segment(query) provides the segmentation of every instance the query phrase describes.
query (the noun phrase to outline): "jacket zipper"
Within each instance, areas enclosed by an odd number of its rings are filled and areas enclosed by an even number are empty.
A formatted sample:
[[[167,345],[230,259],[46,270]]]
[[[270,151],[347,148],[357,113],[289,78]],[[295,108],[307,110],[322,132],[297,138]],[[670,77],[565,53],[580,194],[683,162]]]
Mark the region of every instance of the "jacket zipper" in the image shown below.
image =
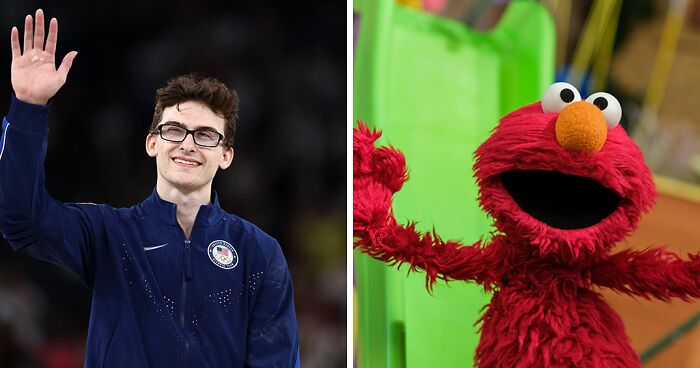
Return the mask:
[[[187,331],[185,319],[186,305],[186,299],[187,283],[191,281],[193,277],[191,262],[191,246],[190,241],[192,234],[190,233],[189,240],[183,229],[184,244],[185,248],[184,255],[184,268],[182,286],[181,302],[180,321],[184,336],[185,342],[182,363],[182,368],[187,367],[187,363],[190,351],[190,338]],[[195,217],[191,230],[192,233],[196,227],[201,211],[198,211]]]
[[[181,300],[180,321],[183,331],[185,339],[185,343],[182,363],[182,367],[186,367],[190,348],[189,338],[186,327],[185,322],[186,300],[187,283],[192,279],[192,272],[190,256],[190,240],[185,239],[184,243],[185,247],[184,256],[184,267],[182,287]]]

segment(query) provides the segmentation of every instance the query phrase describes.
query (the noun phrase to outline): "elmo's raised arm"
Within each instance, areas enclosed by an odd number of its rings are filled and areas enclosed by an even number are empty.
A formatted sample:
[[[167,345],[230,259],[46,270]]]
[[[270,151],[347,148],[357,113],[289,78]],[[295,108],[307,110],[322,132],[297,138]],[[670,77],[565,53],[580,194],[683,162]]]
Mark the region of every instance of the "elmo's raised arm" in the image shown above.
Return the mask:
[[[410,263],[411,270],[422,269],[426,272],[426,287],[430,290],[437,279],[448,279],[469,280],[488,284],[495,279],[495,267],[486,255],[480,241],[471,246],[464,246],[457,242],[441,240],[436,233],[420,233],[415,230],[415,224],[400,225],[396,221],[391,206],[393,194],[399,190],[408,177],[403,154],[394,148],[388,147],[375,148],[374,143],[382,133],[375,131],[370,131],[366,125],[359,123],[359,129],[354,129],[353,142],[353,227],[355,240],[354,246],[372,257],[391,264]]]
[[[663,248],[651,248],[641,251],[626,250],[616,254],[612,255],[592,271],[592,283],[628,294],[641,296],[647,298],[654,297],[667,302],[671,297],[678,297],[684,300],[694,297],[700,297],[700,255],[689,255],[690,260],[686,261],[680,258],[677,254],[667,251]]]

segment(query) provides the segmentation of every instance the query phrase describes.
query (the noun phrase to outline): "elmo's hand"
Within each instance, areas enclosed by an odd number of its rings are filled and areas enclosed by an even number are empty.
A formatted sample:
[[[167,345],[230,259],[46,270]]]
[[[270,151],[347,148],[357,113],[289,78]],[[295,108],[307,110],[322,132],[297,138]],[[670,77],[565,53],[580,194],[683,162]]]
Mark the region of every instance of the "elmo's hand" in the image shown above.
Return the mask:
[[[375,229],[387,226],[393,219],[391,212],[392,195],[400,189],[407,178],[405,159],[402,153],[390,147],[384,147],[376,148],[373,143],[381,136],[381,132],[372,131],[364,124],[359,121],[359,129],[354,129],[353,134],[353,215],[355,236],[364,237],[371,228]]]
[[[353,234],[356,238],[354,246],[374,258],[392,264],[409,263],[412,271],[423,269],[426,274],[426,286],[430,291],[434,282],[439,279],[473,280],[483,284],[494,280],[494,262],[484,256],[482,244],[478,242],[471,246],[463,246],[459,242],[442,240],[435,231],[428,233],[419,233],[415,228],[415,224],[401,225],[397,223],[391,208],[393,194],[401,189],[408,176],[404,157],[401,152],[391,147],[375,147],[374,142],[381,136],[381,132],[371,131],[361,121],[358,128],[353,131]]]
[[[403,184],[407,179],[407,173],[404,155],[399,151],[391,147],[382,147],[376,148],[373,143],[381,136],[381,132],[375,130],[371,131],[364,123],[358,122],[359,128],[353,130],[353,177],[355,180],[370,177],[375,181],[390,190],[392,194],[400,190]]]

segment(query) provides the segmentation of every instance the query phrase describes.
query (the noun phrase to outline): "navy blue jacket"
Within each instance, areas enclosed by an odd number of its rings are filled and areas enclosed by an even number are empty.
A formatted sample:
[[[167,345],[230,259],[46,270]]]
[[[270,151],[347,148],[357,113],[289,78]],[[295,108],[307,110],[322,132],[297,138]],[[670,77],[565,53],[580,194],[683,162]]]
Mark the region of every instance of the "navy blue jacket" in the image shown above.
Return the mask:
[[[115,208],[105,205],[59,203],[45,191],[44,171],[48,126],[48,107],[23,103],[13,96],[9,112],[3,121],[0,137],[0,232],[15,251],[25,251],[35,258],[61,265],[78,275],[93,292],[85,367],[299,367],[299,344],[293,299],[292,284],[285,259],[277,241],[250,223],[221,209],[214,194],[212,204],[200,207],[188,241],[177,221],[175,205],[160,198],[155,191],[143,202],[130,208]]]

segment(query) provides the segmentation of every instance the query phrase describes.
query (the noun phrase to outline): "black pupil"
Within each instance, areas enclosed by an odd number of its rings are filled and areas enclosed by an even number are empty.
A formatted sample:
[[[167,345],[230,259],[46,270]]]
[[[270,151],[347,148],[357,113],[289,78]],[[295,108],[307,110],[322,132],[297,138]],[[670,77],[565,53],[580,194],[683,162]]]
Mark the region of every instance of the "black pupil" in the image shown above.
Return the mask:
[[[597,106],[601,111],[606,109],[608,105],[608,100],[603,97],[597,97],[593,102],[593,104]]]
[[[566,88],[560,92],[560,96],[563,101],[567,103],[569,103],[573,101],[574,97],[574,93],[570,89]]]

